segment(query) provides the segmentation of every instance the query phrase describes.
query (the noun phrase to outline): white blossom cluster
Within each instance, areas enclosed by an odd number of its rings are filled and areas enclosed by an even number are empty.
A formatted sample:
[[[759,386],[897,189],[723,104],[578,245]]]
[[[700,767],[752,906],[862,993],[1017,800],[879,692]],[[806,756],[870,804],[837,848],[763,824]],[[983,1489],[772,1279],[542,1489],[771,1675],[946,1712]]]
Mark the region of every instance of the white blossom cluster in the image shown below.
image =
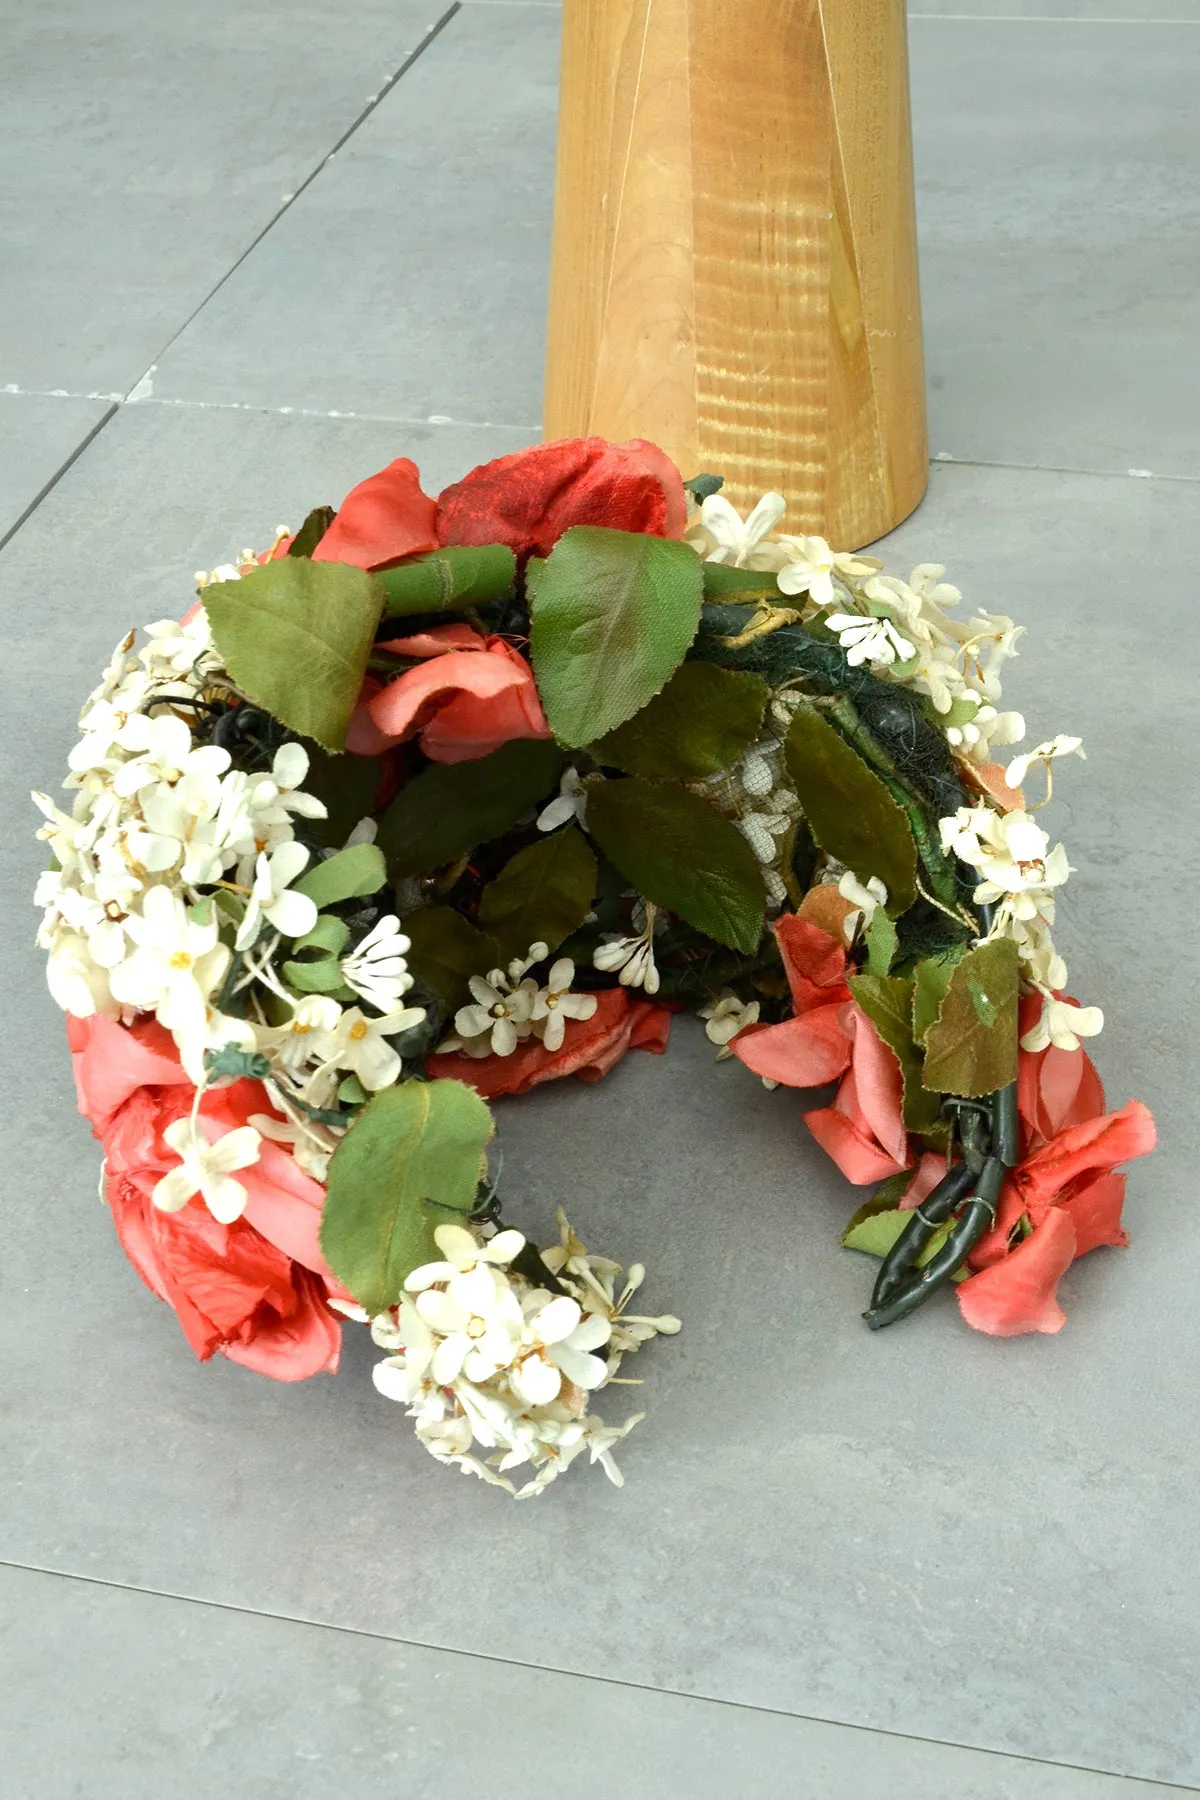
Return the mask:
[[[506,969],[496,967],[483,976],[471,976],[468,985],[472,1000],[456,1011],[453,1031],[438,1045],[438,1053],[459,1051],[474,1058],[511,1055],[522,1042],[535,1037],[552,1053],[562,1048],[567,1020],[587,1020],[595,1014],[597,1003],[595,995],[571,992],[576,970],[571,958],[557,958],[549,969],[543,985],[529,975],[530,970],[549,956],[548,945],[537,941],[523,957],[512,960]]]
[[[539,1494],[583,1452],[617,1484],[623,1483],[611,1450],[644,1415],[638,1412],[614,1428],[590,1411],[591,1396],[617,1378],[622,1359],[655,1336],[680,1330],[677,1317],[633,1315],[628,1306],[645,1273],[635,1264],[619,1288],[620,1265],[588,1253],[560,1213],[561,1242],[541,1257],[561,1289],[557,1293],[511,1267],[526,1245],[521,1233],[505,1229],[486,1242],[481,1232],[458,1225],[440,1225],[434,1235],[443,1259],[415,1269],[407,1278],[399,1306],[372,1321],[373,1340],[391,1353],[373,1371],[378,1391],[406,1405],[420,1441],[436,1457],[524,1499]],[[528,1466],[534,1472],[518,1487],[510,1478],[510,1471]]]
[[[134,653],[132,633],[123,640],[79,718],[81,737],[68,756],[70,810],[35,792],[53,865],[38,881],[34,900],[43,910],[36,941],[46,950],[49,990],[63,1009],[79,1018],[98,1013],[128,1021],[150,1013],[171,1033],[198,1096],[208,1080],[207,1053],[231,1046],[268,1059],[268,1092],[287,1122],[263,1115],[260,1133],[292,1142],[300,1165],[322,1179],[337,1135],[312,1121],[307,1110],[335,1104],[339,1085],[352,1076],[363,1094],[392,1084],[402,1064],[391,1038],[423,1020],[423,1011],[400,1004],[412,981],[403,954],[410,948],[395,916],[384,917],[340,959],[340,982],[362,1005],[293,991],[278,973],[294,942],[314,928],[318,907],[294,886],[310,864],[310,850],[296,839],[295,819],[324,819],[325,805],[303,789],[310,758],[300,743],[286,742],[275,751],[271,768],[254,774],[235,768],[228,749],[198,740],[207,709],[239,704],[199,607],[186,625],[163,620],[146,628],[147,643]],[[226,1219],[240,1189],[194,1127],[175,1147],[210,1210]],[[158,1204],[178,1206],[177,1182],[164,1188]],[[205,579],[234,579],[246,558]]]
[[[745,521],[720,493],[705,498],[690,542],[706,559],[774,573],[782,596],[801,603],[791,617],[821,620],[847,653],[847,662],[927,696],[956,755],[969,766],[989,764],[996,749],[1020,742],[1026,727],[1021,713],[998,710],[1002,695],[1000,673],[1025,629],[1004,615],[980,612],[962,621],[950,616],[963,598],[940,564],[918,564],[907,581],[884,574],[877,559],[834,553],[822,537],[773,535],[786,507],[782,495],[763,496]],[[980,871],[975,900],[996,907],[991,936],[1011,936],[1018,943],[1023,977],[1045,997],[1041,1018],[1022,1040],[1026,1049],[1078,1048],[1080,1038],[1100,1032],[1104,1018],[1099,1008],[1073,1006],[1055,997],[1067,981],[1067,967],[1053,945],[1054,893],[1071,873],[1062,845],[1050,850],[1048,836],[1025,810],[998,811],[982,801],[940,822],[941,846]],[[772,816],[749,815],[739,821],[763,862],[769,898],[779,903],[782,879],[764,854],[770,834],[791,824],[788,789],[771,792]],[[1034,763],[1046,766],[1048,800],[1053,759],[1082,752],[1080,739],[1062,734],[1011,760],[1004,775],[1009,788],[1019,789]],[[785,732],[795,698],[783,690],[772,700],[772,716]],[[758,745],[746,760],[752,769],[771,755]],[[866,892],[853,876],[857,904]]]

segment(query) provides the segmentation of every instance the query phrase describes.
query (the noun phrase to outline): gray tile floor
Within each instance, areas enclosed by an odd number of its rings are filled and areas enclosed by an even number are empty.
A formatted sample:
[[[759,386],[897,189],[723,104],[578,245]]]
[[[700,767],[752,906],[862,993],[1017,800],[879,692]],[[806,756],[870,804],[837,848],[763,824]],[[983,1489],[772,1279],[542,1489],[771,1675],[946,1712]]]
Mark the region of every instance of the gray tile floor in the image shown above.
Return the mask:
[[[533,1222],[568,1194],[582,1229],[645,1261],[688,1328],[648,1369],[648,1420],[625,1450],[626,1490],[575,1478],[528,1508],[438,1471],[371,1388],[361,1343],[336,1379],[280,1389],[225,1364],[200,1368],[122,1259],[94,1194],[95,1148],[72,1112],[61,1030],[29,948],[28,893],[38,864],[22,793],[52,780],[70,741],[76,699],[125,625],[187,602],[190,575],[404,451],[437,483],[535,435],[552,172],[557,5],[485,0],[455,8],[366,0],[341,8],[218,0],[188,14],[135,0],[70,0],[52,14],[1,0],[0,615],[10,681],[0,751],[9,1073],[0,1152],[9,1174],[0,1319],[0,1797],[36,1800],[327,1794],[335,1783],[382,1777],[404,1795],[765,1796],[907,1800],[1105,1800],[1200,1787],[1200,1546],[1193,1279],[1196,1135],[1187,1062],[1198,852],[1184,826],[1194,785],[1193,567],[1200,503],[1197,385],[1200,0],[921,0],[911,30],[934,471],[929,498],[894,537],[897,557],[944,559],[976,602],[1024,617],[1031,631],[1011,692],[1038,727],[1081,729],[1092,749],[1055,816],[1079,866],[1062,936],[1080,986],[1110,1013],[1098,1058],[1116,1093],[1140,1093],[1159,1112],[1165,1147],[1132,1181],[1132,1252],[1088,1258],[1063,1285],[1070,1323],[1060,1338],[987,1343],[941,1308],[877,1339],[858,1320],[869,1272],[835,1242],[850,1196],[799,1127],[795,1102],[717,1068],[695,1030],[596,1089],[546,1089],[504,1112],[508,1181]]]

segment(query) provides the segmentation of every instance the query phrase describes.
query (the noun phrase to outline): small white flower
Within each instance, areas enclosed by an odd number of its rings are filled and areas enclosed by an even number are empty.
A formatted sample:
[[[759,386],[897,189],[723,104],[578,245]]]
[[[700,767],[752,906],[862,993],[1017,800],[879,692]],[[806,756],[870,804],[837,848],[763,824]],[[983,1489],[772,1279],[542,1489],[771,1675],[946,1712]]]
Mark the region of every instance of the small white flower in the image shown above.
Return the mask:
[[[156,1183],[152,1197],[154,1205],[165,1212],[177,1212],[198,1194],[217,1221],[228,1225],[241,1216],[248,1200],[245,1186],[233,1179],[233,1172],[258,1162],[261,1140],[259,1132],[249,1126],[235,1128],[210,1145],[200,1132],[194,1120],[186,1116],[166,1127],[162,1134],[167,1144],[181,1157],[180,1167],[171,1170]]]
[[[401,932],[399,918],[392,913],[381,918],[360,941],[352,953],[340,959],[340,968],[345,984],[382,1012],[389,1012],[397,1006],[401,998],[413,986],[413,978],[408,971],[405,954],[411,947],[411,940]]]
[[[586,810],[586,789],[575,767],[568,767],[561,776],[559,794],[547,804],[538,816],[537,825],[539,831],[550,832],[572,820],[584,821]]]
[[[835,598],[833,578],[841,565],[854,560],[834,553],[826,540],[816,535],[786,537],[781,541],[787,549],[788,559],[778,573],[777,580],[780,591],[790,597],[807,593],[814,607],[829,606]],[[864,573],[871,566],[863,564]]]
[[[256,849],[269,850],[291,839],[293,832],[292,815],[323,820],[328,816],[325,804],[300,788],[309,771],[309,757],[303,746],[295,742],[286,742],[276,751],[270,776],[250,777],[246,804],[252,820]]]
[[[291,1019],[283,1026],[260,1029],[263,1046],[273,1051],[274,1060],[287,1070],[297,1072],[310,1063],[326,1061],[335,1054],[337,1046],[336,1034],[342,1017],[342,1007],[329,996],[310,994],[296,1000]]]
[[[1057,734],[1052,739],[1042,743],[1012,760],[1007,767],[1005,779],[1010,787],[1022,787],[1029,770],[1035,762],[1042,761],[1048,766],[1053,759],[1062,756],[1075,754],[1086,760],[1081,738],[1064,734]]]
[[[731,990],[723,990],[718,997],[699,1010],[698,1016],[706,1021],[705,1032],[709,1041],[718,1046],[717,1060],[724,1060],[733,1055],[729,1047],[736,1035],[759,1020],[760,1006],[759,1001],[744,1002]]]
[[[1021,1045],[1026,1051],[1039,1052],[1051,1045],[1065,1051],[1077,1051],[1080,1047],[1080,1038],[1096,1036],[1103,1028],[1104,1016],[1099,1007],[1078,1007],[1048,994],[1044,1000],[1042,1013],[1036,1025],[1021,1038]]]
[[[455,1033],[469,1054],[509,1056],[516,1050],[518,1042],[530,1035],[533,1005],[537,997],[537,984],[531,979],[513,981],[511,969],[507,977],[503,970],[495,969],[486,977],[470,976],[468,985],[473,1000],[456,1012],[454,1024]]]
[[[578,1303],[563,1294],[547,1299],[543,1290],[536,1290],[526,1299],[521,1344],[508,1376],[515,1393],[530,1406],[540,1406],[557,1399],[564,1379],[586,1392],[602,1386],[609,1375],[606,1362],[592,1353],[606,1344],[612,1332],[609,1320],[598,1314],[584,1314]]]
[[[538,990],[529,1014],[535,1035],[539,1036],[548,1051],[555,1052],[562,1047],[567,1019],[586,1020],[594,1015],[597,1005],[596,995],[569,992],[576,973],[574,963],[568,958],[560,958],[550,967],[546,987]]]
[[[978,869],[983,878],[974,891],[976,903],[1001,903],[1004,913],[1013,920],[1030,921],[1039,915],[1052,924],[1054,907],[1052,890],[1064,884],[1072,871],[1061,843],[1050,850],[1048,836],[1025,811],[1000,814],[984,803],[971,808],[964,808],[939,822],[942,847]]]
[[[184,1038],[205,1028],[207,998],[228,967],[230,953],[218,940],[218,926],[211,912],[207,920],[190,917],[182,899],[160,884],[146,892],[140,914],[129,913],[123,926],[136,947],[131,955],[109,973],[109,984],[115,999],[141,1010],[154,1010],[161,1024]]]
[[[66,1012],[76,1017],[85,1018],[97,1013],[112,1016],[120,1010],[111,992],[107,972],[92,956],[86,938],[72,932],[62,931],[54,938],[47,961],[47,982],[53,999]]]
[[[727,498],[719,493],[708,496],[702,503],[700,511],[700,525],[715,545],[705,560],[740,567],[747,566],[760,541],[774,529],[786,508],[784,496],[770,491],[762,497],[744,521]]]
[[[172,787],[190,773],[217,779],[229,769],[231,759],[227,751],[214,744],[193,748],[191,729],[184,719],[171,712],[160,713],[152,717],[140,712],[131,715],[120,732],[118,740],[122,749],[131,753],[131,760],[122,764],[113,777],[113,789],[124,798],[159,783]]]
[[[885,667],[909,660],[917,653],[914,644],[902,636],[890,619],[838,613],[827,616],[827,624],[838,636],[841,646],[847,653],[847,663],[853,667],[866,663],[873,667]]]
[[[395,1010],[381,1017],[369,1017],[355,1006],[344,1011],[333,1035],[337,1066],[354,1073],[367,1092],[376,1092],[392,1085],[401,1073],[401,1056],[387,1040],[421,1023],[426,1016],[423,1008],[414,1007]]]
[[[869,925],[878,907],[887,903],[887,890],[885,884],[877,877],[870,877],[864,886],[851,871],[847,871],[839,878],[838,891],[842,898],[849,900],[858,911],[848,915],[842,926],[848,943],[852,939],[860,924],[865,928]]]
[[[297,842],[284,842],[269,855],[261,853],[257,856],[252,893],[235,941],[237,950],[244,950],[253,944],[264,920],[283,936],[294,939],[304,936],[316,924],[317,908],[310,898],[295,891],[290,885],[305,869],[309,860],[309,851]]]

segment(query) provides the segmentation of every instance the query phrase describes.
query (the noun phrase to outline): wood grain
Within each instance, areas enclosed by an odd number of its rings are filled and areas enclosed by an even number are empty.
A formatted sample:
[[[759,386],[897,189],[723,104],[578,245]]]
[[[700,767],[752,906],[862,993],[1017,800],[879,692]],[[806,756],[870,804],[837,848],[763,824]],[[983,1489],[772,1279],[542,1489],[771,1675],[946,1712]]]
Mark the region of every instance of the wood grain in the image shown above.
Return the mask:
[[[648,437],[662,444],[685,473],[724,473],[730,498],[742,508],[773,487],[789,500],[785,529],[820,532],[839,548],[857,547],[881,535],[913,509],[925,489],[927,462],[903,0],[566,0],[545,418],[546,436]]]

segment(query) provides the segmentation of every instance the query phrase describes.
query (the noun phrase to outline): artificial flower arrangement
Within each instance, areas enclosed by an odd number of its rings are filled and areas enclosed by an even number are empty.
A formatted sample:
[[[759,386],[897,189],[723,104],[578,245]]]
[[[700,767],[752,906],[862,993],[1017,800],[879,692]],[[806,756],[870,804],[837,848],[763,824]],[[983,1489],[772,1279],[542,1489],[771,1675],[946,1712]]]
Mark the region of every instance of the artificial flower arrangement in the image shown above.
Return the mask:
[[[122,1245],[149,1288],[174,1307],[190,1346],[288,1381],[336,1368],[344,1321],[361,1321],[383,1352],[375,1385],[405,1406],[432,1454],[522,1496],[538,1493],[583,1451],[619,1481],[611,1447],[642,1415],[609,1426],[591,1408],[627,1357],[680,1321],[632,1309],[645,1272],[589,1253],[560,1214],[560,1242],[543,1250],[501,1220],[490,1101],[566,1075],[599,1080],[630,1050],[663,1051],[674,1011],[697,1009],[712,1042],[772,1087],[838,1086],[804,1121],[849,1180],[873,1188],[842,1240],[882,1259],[866,1321],[886,1326],[952,1283],[967,1324],[998,1336],[1061,1328],[1056,1283],[1075,1256],[1124,1241],[1120,1164],[1154,1146],[1153,1120],[1138,1101],[1110,1114],[1083,1044],[1103,1017],[1072,999],[1050,931],[1069,862],[1036,820],[1023,783],[1083,750],[1064,734],[999,764],[1025,728],[1001,707],[1000,670],[1022,632],[1005,616],[957,617],[960,594],[929,564],[902,580],[815,537],[780,534],[783,499],[768,494],[743,521],[709,475],[686,482],[656,446],[583,439],[502,457],[431,499],[402,458],[270,545],[198,577],[200,600],[185,617],[125,638],[84,709],[68,775],[70,811],[37,794],[53,862],[37,886],[51,993],[66,1012],[80,1102],[105,1150],[104,1192]]]

